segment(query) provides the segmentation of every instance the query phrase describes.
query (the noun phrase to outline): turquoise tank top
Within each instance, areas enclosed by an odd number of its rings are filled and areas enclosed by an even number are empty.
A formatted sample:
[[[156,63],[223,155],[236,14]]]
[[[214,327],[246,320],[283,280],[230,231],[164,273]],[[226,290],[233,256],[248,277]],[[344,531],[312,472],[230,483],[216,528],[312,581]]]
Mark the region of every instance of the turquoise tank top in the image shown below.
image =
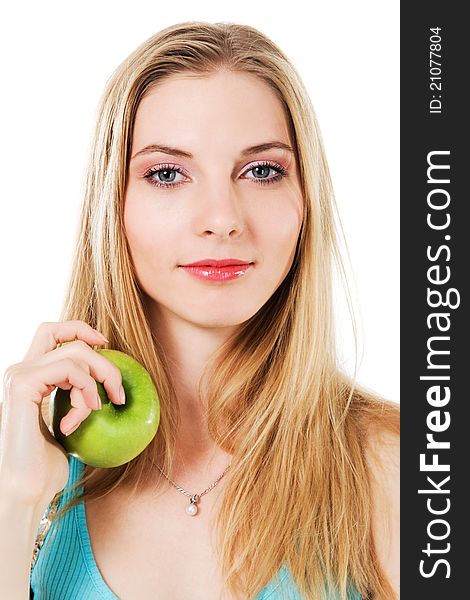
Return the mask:
[[[106,584],[97,566],[92,549],[86,519],[85,506],[83,500],[71,509],[58,521],[53,523],[45,536],[31,572],[30,581],[30,599],[39,600],[121,600]],[[282,566],[276,577],[258,594],[254,600],[279,600],[283,599],[294,600],[302,600],[286,566]],[[73,456],[69,454],[69,478],[66,487],[71,485],[81,474],[85,465]],[[63,494],[57,509],[70,499],[71,492]],[[352,594],[349,600],[362,600],[358,594]]]

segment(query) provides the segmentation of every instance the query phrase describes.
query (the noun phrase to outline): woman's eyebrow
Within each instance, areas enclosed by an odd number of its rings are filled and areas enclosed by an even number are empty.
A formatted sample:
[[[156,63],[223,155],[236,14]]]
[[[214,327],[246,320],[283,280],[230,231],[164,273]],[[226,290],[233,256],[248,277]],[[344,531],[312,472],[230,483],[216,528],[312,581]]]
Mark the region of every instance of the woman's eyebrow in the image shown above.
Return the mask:
[[[131,159],[132,160],[140,155],[156,152],[160,152],[171,155],[186,157],[191,159],[194,158],[192,154],[184,150],[160,144],[152,144],[146,146],[133,155]],[[291,146],[281,141],[272,141],[248,147],[241,152],[240,156],[244,157],[250,155],[260,153],[272,148],[277,148],[286,150],[293,153],[293,150]]]

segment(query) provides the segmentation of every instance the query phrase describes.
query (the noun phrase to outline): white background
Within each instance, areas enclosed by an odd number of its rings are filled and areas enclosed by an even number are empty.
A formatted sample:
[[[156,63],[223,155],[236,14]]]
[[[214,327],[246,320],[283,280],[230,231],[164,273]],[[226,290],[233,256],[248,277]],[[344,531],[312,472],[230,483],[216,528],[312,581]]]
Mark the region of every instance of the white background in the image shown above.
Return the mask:
[[[118,64],[142,42],[165,26],[186,20],[227,21],[250,24],[268,35],[291,59],[308,88],[321,128],[352,265],[351,284],[359,326],[359,382],[387,397],[399,402],[399,1],[341,0],[274,2],[208,2],[181,0],[177,2],[86,0],[76,4],[43,0],[39,2],[3,3],[0,16],[2,92],[0,102],[2,120],[1,169],[1,324],[0,367],[2,374],[9,365],[21,361],[39,322],[58,320],[68,278],[78,218],[86,157],[95,110],[106,81]],[[337,311],[343,358],[349,372],[353,367],[353,343],[346,305],[338,301]]]

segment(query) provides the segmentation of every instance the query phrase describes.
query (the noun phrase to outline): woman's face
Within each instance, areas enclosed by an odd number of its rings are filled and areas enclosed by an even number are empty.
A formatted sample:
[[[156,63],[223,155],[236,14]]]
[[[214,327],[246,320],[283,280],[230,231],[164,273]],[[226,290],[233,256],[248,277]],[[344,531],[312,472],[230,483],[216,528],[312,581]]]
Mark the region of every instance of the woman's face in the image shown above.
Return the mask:
[[[159,316],[178,317],[203,327],[225,327],[240,324],[254,315],[267,301],[285,278],[291,266],[302,221],[302,197],[294,153],[284,147],[270,147],[271,143],[291,147],[286,119],[281,103],[265,83],[253,76],[223,70],[209,76],[173,75],[159,84],[141,100],[136,114],[124,210],[124,225],[139,283]],[[223,269],[200,267],[198,278],[191,269],[181,266],[205,259],[237,259],[252,266]],[[251,147],[265,145],[257,150]]]

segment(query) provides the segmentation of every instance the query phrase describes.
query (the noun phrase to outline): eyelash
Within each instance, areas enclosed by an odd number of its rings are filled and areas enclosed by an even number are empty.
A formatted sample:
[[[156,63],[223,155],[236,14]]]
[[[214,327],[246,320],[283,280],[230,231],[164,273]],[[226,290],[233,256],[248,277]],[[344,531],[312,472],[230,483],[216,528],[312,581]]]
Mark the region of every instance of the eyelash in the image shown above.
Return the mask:
[[[147,170],[143,177],[152,185],[163,188],[174,188],[186,182],[182,181],[175,183],[164,183],[152,178],[153,175],[162,171],[175,171],[183,175],[185,174],[182,169],[176,165],[170,164],[164,164],[157,167],[159,168],[153,167]],[[254,180],[257,184],[264,185],[269,185],[278,181],[287,176],[287,171],[279,164],[267,161],[263,161],[254,165],[244,173],[251,171],[257,167],[263,167],[261,166],[269,167],[277,171],[278,174],[268,179],[264,178],[248,178]]]

